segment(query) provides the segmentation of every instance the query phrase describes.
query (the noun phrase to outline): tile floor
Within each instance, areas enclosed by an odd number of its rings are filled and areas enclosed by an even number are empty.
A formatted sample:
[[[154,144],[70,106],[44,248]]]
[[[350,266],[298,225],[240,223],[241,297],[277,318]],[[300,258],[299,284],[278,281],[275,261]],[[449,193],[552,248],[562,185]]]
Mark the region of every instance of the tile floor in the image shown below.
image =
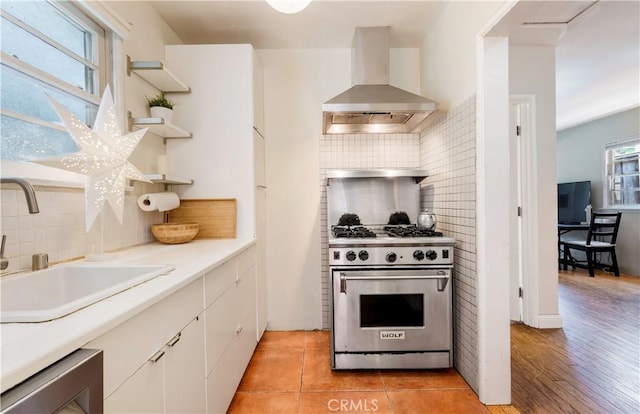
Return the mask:
[[[371,371],[330,371],[329,333],[325,331],[295,331],[291,332],[265,332],[244,375],[228,411],[229,414],[275,413],[279,414],[354,413],[406,414],[418,413],[468,414],[489,412],[462,378],[454,369],[435,370]]]

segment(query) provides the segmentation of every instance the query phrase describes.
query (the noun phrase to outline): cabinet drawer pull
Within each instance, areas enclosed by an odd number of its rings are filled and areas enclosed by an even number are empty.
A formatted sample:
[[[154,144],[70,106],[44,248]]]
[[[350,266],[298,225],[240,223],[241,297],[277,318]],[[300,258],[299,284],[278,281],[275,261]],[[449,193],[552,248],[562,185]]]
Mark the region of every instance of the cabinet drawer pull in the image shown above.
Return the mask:
[[[235,283],[238,284],[240,284],[242,280],[243,279],[236,279]]]
[[[181,332],[180,332],[174,336],[168,343],[169,348],[170,347],[173,347],[181,338]]]
[[[243,328],[243,326],[241,325],[239,326],[238,326],[236,330],[236,334],[240,334],[242,332]]]
[[[150,361],[155,363],[162,358],[162,357],[165,353],[165,351],[164,350],[160,350],[149,359]]]

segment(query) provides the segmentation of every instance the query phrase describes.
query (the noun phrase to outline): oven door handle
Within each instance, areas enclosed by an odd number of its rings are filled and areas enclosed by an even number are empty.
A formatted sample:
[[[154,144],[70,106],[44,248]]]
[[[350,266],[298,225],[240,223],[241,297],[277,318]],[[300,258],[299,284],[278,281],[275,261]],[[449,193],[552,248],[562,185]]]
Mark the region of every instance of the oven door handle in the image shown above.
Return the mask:
[[[441,292],[445,290],[447,284],[450,278],[446,271],[438,271],[438,275],[406,275],[383,277],[385,276],[378,276],[374,277],[368,276],[349,276],[345,273],[340,273],[340,292],[346,294],[347,288],[347,280],[366,280],[370,281],[375,280],[415,280],[436,279],[438,283],[437,290]]]

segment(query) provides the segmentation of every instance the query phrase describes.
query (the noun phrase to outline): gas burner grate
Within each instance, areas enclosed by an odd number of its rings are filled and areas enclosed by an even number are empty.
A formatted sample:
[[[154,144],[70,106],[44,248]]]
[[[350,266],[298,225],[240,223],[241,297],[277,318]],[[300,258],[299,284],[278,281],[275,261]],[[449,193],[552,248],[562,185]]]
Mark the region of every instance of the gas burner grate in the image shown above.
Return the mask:
[[[385,232],[391,237],[406,238],[429,237],[443,237],[443,233],[431,230],[423,230],[419,229],[416,225],[389,225],[384,227]]]
[[[375,238],[376,234],[369,229],[363,226],[337,226],[332,226],[332,232],[335,238]]]

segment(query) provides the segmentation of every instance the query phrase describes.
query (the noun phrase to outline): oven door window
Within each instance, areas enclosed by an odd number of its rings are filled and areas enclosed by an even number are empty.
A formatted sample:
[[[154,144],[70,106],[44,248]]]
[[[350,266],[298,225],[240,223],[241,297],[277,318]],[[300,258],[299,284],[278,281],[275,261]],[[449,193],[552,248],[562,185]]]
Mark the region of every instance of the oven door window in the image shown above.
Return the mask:
[[[424,327],[424,294],[364,294],[360,296],[360,327],[364,328],[387,327]]]
[[[449,269],[332,269],[332,299],[333,307],[332,326],[335,352],[348,352],[421,351],[450,349],[452,312],[451,305],[451,283],[442,283],[443,278],[448,281],[451,275]]]

